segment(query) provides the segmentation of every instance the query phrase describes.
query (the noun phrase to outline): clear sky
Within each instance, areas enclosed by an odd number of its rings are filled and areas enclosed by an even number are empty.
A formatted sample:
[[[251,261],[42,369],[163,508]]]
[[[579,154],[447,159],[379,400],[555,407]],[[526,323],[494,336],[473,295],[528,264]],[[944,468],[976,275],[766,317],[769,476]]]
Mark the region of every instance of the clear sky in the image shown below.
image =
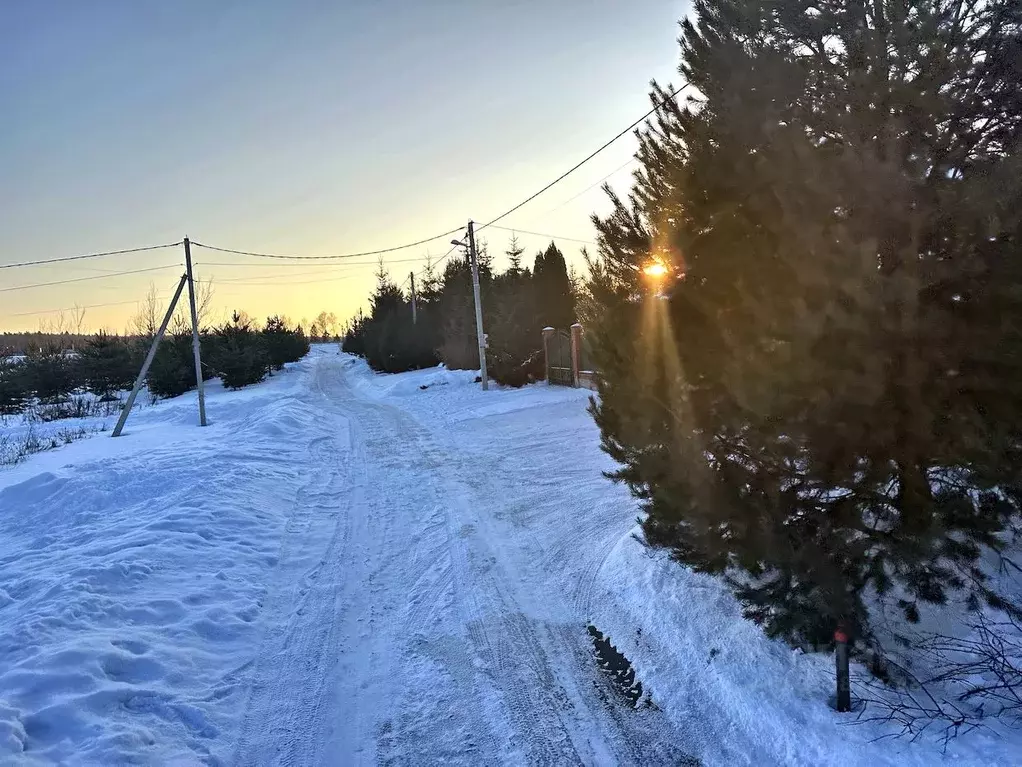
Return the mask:
[[[0,3],[0,264],[191,239],[235,249],[315,255],[377,249],[426,237],[473,220],[486,221],[536,191],[648,110],[648,80],[677,83],[677,22],[688,8],[681,0],[97,0]],[[375,268],[372,257],[335,265],[276,262],[195,250],[198,274],[214,278],[217,310],[241,308],[256,316],[279,312],[301,320],[325,309],[345,318],[365,303]],[[37,329],[49,309],[140,300],[151,283],[170,294],[182,262],[180,248],[61,265],[0,270],[0,330]],[[607,207],[597,183],[606,176],[621,189],[627,184],[634,139],[627,137],[501,224],[585,240],[593,236],[588,214]],[[122,330],[137,308],[131,304],[86,309],[86,327]],[[397,282],[422,264],[405,261],[447,251],[447,239],[387,257]],[[162,271],[18,291],[3,288],[167,265]],[[492,253],[503,253],[509,234],[491,229],[484,234]],[[529,262],[546,239],[521,234]],[[577,243],[561,243],[570,261],[578,262]]]

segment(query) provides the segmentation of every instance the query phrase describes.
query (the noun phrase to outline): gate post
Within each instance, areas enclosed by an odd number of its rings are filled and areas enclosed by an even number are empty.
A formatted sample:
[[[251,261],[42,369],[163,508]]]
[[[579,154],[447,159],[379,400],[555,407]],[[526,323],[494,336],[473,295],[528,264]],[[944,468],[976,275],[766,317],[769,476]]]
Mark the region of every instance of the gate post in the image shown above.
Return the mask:
[[[544,362],[545,366],[544,371],[545,377],[548,383],[550,382],[550,378],[549,374],[550,370],[550,350],[549,348],[550,340],[556,331],[553,327],[543,327],[542,331],[544,355]]]
[[[580,388],[580,360],[583,328],[581,324],[575,323],[570,327],[571,350],[571,360],[573,383],[574,388]]]

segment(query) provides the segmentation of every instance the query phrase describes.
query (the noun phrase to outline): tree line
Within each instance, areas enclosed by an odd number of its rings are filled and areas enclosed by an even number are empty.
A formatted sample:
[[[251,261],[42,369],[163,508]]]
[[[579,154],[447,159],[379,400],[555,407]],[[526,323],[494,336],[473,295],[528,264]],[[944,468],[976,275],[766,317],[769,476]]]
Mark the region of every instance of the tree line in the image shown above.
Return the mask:
[[[69,351],[62,336],[40,336],[21,358],[0,357],[0,415],[18,414],[33,404],[55,405],[66,401],[71,394],[89,392],[101,401],[112,401],[122,391],[131,388],[155,334],[121,335],[100,332],[90,337],[80,337],[75,349]],[[289,362],[301,359],[309,351],[309,340],[301,326],[292,326],[284,319],[273,315],[260,328],[244,313],[236,312],[230,320],[199,333],[204,379],[219,376],[227,388],[238,388],[257,382]],[[191,330],[180,326],[163,337],[148,373],[146,383],[153,398],[173,397],[195,388],[196,382]]]
[[[607,451],[622,467],[613,475],[642,501],[645,539],[690,567],[720,576],[768,633],[807,647],[827,647],[840,623],[865,647],[877,648],[884,609],[915,623],[940,604],[1022,615],[992,577],[999,567],[1017,573],[1022,489],[1022,89],[1022,6],[1012,0],[858,3],[845,0],[695,0],[695,16],[682,24],[680,74],[693,87],[686,99],[656,85],[650,97],[663,108],[639,134],[638,171],[628,196],[611,195],[612,213],[592,219],[600,235],[583,310],[598,369],[599,398],[591,405]],[[667,266],[668,278],[654,285],[641,269],[653,259]]]
[[[391,373],[443,364],[450,369],[476,369],[480,368],[470,259],[463,252],[448,260],[440,274],[429,265],[417,286],[413,319],[411,288],[404,292],[381,266],[367,315],[360,312],[347,326],[342,345],[344,351],[363,357],[374,370]],[[487,337],[486,357],[489,374],[500,383],[517,387],[543,376],[542,327],[549,326],[564,329],[575,322],[576,287],[569,274],[563,253],[554,242],[536,255],[532,269],[523,265],[524,250],[513,237],[506,252],[509,264],[503,272],[496,272],[485,244],[479,247],[479,276],[484,325]]]

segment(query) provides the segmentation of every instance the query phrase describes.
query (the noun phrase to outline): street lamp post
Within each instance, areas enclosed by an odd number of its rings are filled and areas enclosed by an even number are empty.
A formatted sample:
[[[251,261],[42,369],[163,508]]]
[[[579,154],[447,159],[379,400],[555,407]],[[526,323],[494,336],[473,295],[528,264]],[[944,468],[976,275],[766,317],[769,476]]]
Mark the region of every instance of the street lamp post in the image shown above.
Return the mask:
[[[470,220],[467,227],[468,239],[467,244],[457,240],[452,240],[452,244],[462,247],[467,247],[470,258],[472,274],[478,348],[480,371],[481,387],[484,391],[488,389],[488,380],[486,360],[486,339],[483,327],[483,317],[482,313],[478,261],[474,233],[474,222]]]

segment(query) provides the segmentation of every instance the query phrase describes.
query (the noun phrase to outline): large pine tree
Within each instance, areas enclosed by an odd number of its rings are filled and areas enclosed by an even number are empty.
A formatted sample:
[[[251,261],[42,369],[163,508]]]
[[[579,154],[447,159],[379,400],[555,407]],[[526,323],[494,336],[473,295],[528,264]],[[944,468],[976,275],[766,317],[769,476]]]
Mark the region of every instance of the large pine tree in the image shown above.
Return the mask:
[[[573,291],[564,256],[553,241],[546,250],[537,254],[533,272],[534,293],[536,302],[537,317],[541,327],[548,326],[566,330],[576,319]]]
[[[431,366],[437,363],[434,340],[435,336],[425,304],[418,322],[414,322],[410,302],[382,268],[377,274],[377,288],[371,299],[371,313],[356,330],[361,337],[362,352],[370,366],[382,372],[397,372]],[[350,351],[355,344],[348,342],[344,347]]]
[[[1020,6],[1010,0],[901,2],[697,0],[694,19],[683,23],[681,73],[697,93],[683,107],[658,87],[652,98],[667,105],[640,135],[639,168],[632,193],[605,218],[594,218],[601,238],[589,291],[597,311],[592,328],[602,394],[594,409],[606,450],[624,466],[616,475],[644,501],[646,537],[696,568],[725,575],[749,611],[772,633],[810,644],[826,642],[838,620],[869,636],[868,594],[896,601],[911,621],[924,605],[961,597],[1004,606],[977,566],[983,549],[998,549],[1022,499],[1020,462],[1022,131]],[[650,286],[640,269],[653,256],[671,266],[667,288]]]
[[[441,343],[438,348],[440,356],[446,366],[452,369],[476,369],[480,368],[471,269],[467,254],[464,258],[454,257],[447,262],[442,280],[442,291],[436,303]],[[480,270],[481,283],[486,274]]]
[[[509,270],[493,277],[484,308],[486,312],[485,322],[488,338],[487,360],[489,373],[499,383],[515,386],[521,386],[541,376],[541,362],[542,336],[533,280],[530,271],[521,267],[522,249],[513,237],[506,253],[510,262]]]

